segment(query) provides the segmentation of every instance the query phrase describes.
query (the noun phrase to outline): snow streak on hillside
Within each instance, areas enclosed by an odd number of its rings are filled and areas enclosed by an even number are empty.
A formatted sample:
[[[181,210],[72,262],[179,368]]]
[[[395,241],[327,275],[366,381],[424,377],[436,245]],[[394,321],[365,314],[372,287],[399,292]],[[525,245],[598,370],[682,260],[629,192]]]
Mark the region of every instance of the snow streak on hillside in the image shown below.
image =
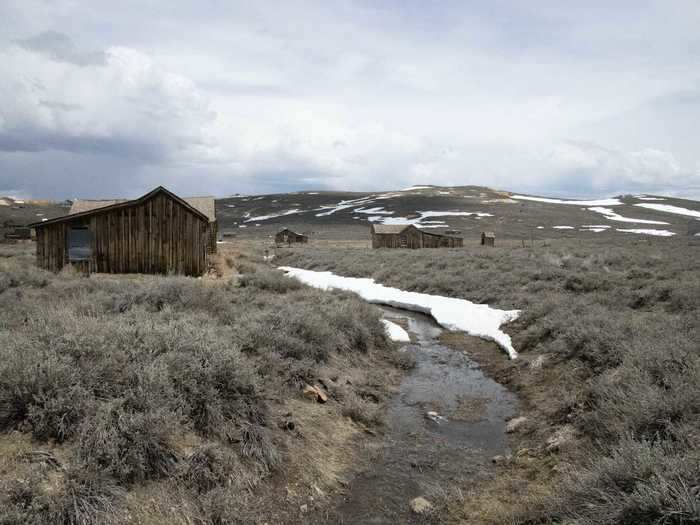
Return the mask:
[[[243,222],[257,222],[289,215],[300,213],[303,211],[299,209],[292,209],[284,212],[279,213],[253,217],[247,219]]]
[[[658,211],[687,216],[698,218],[700,218],[700,211],[692,210],[676,206],[664,204],[639,203],[634,205],[640,207],[641,207]]]
[[[643,234],[657,236],[667,237],[674,236],[675,233],[667,230],[645,229],[617,229],[617,231],[626,233],[630,233]]]
[[[607,219],[620,222],[637,223],[643,224],[664,225],[668,225],[669,223],[661,221],[650,220],[642,219],[637,219],[625,217],[618,214],[609,208],[601,207],[592,207],[587,209],[589,210],[604,215]]]
[[[545,203],[558,204],[563,204],[583,206],[609,206],[622,205],[623,203],[618,199],[614,198],[610,199],[592,200],[566,200],[551,198],[535,197],[519,195],[511,195],[513,199],[525,200]]]

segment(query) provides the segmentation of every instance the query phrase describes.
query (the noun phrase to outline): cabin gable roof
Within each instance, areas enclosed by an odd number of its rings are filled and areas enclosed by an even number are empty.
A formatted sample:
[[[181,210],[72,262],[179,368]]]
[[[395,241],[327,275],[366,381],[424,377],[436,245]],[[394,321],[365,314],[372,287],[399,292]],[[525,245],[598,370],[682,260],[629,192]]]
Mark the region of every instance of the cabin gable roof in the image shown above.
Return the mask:
[[[210,222],[210,217],[189,203],[183,198],[179,197],[162,186],[159,186],[143,196],[133,200],[95,201],[76,201],[83,203],[78,206],[75,213],[70,213],[64,216],[45,221],[34,223],[28,226],[36,228],[62,222],[71,221],[98,213],[103,213],[142,204],[162,193],[175,201],[203,220]]]

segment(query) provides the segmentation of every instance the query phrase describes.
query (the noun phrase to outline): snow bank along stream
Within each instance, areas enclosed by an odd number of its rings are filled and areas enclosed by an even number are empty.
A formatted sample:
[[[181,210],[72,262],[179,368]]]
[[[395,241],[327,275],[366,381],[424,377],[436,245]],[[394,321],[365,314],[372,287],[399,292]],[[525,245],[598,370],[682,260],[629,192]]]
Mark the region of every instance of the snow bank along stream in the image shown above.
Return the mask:
[[[356,293],[368,302],[387,305],[431,315],[440,325],[449,330],[463,331],[471,335],[493,341],[506,351],[511,359],[515,359],[517,354],[508,335],[499,329],[502,324],[515,320],[519,314],[519,310],[501,310],[492,308],[487,305],[473,303],[467,300],[406,291],[378,284],[372,278],[356,278],[339,276],[327,271],[323,272],[313,271],[290,267],[279,267],[279,269],[286,272],[289,277],[293,277],[306,284],[321,289],[338,289]]]

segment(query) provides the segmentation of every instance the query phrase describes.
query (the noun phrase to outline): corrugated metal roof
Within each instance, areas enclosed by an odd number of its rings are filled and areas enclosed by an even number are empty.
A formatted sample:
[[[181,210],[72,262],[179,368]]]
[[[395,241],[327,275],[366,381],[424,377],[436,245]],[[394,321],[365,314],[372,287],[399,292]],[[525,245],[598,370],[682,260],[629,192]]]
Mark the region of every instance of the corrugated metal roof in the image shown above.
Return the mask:
[[[112,205],[127,202],[127,199],[99,200],[86,200],[80,199],[74,201],[68,215],[90,211]],[[187,197],[182,199],[191,206],[202,213],[207,216],[210,222],[216,221],[215,206],[215,201],[214,197]]]
[[[70,208],[69,215],[90,211],[122,202],[126,202],[126,199],[102,200],[85,200],[81,199],[79,200],[75,200]]]
[[[375,233],[380,234],[399,234],[411,225],[396,225],[378,224],[374,224],[373,227]]]
[[[199,211],[208,217],[210,222],[216,221],[215,205],[215,201],[214,197],[210,196],[203,197],[187,197],[183,198],[186,202]]]

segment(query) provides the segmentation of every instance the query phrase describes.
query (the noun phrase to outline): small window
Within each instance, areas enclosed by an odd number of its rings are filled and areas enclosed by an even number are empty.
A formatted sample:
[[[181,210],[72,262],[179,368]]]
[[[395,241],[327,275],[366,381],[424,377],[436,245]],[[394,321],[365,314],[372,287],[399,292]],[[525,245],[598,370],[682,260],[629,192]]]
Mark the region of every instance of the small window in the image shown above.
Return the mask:
[[[91,241],[91,234],[87,227],[74,227],[69,230],[68,241],[68,256],[70,261],[82,261],[89,260],[92,254]]]

